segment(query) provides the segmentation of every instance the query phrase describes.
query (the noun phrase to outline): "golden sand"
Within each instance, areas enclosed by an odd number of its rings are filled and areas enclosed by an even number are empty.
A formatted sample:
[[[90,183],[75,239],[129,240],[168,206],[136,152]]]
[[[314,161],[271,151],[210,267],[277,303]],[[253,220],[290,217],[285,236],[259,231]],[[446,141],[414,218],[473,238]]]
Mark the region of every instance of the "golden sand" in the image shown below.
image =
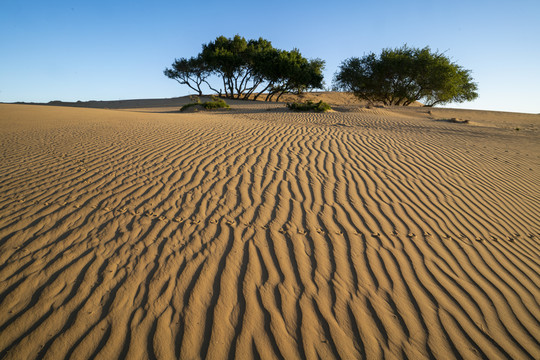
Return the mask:
[[[120,358],[139,359],[255,358],[272,359],[490,358],[540,359],[540,115],[417,108],[362,108],[343,103],[335,112],[320,114],[287,112],[282,104],[233,102],[231,111],[180,114],[172,107],[129,103],[136,111],[0,104],[0,359]],[[452,118],[468,119],[467,125],[445,121]]]

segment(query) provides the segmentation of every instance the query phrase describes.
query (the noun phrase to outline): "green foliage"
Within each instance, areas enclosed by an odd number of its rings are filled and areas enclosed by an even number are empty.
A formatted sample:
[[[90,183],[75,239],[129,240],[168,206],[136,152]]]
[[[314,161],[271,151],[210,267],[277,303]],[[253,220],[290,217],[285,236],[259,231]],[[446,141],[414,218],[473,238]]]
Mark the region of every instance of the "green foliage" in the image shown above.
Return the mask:
[[[263,64],[268,65],[263,73],[265,77],[269,81],[269,85],[265,91],[268,90],[268,94],[265,100],[271,100],[274,95],[277,95],[276,102],[285,93],[293,92],[299,94],[310,89],[323,88],[323,77],[322,72],[324,68],[324,61],[319,59],[308,60],[301,55],[298,49],[294,49],[291,51],[283,51],[281,50],[274,54],[272,59]]]
[[[395,49],[384,49],[378,57],[373,52],[361,58],[354,57],[344,60],[334,78],[334,88],[353,92],[358,98],[372,102],[381,102],[387,105],[408,105],[416,101],[422,101],[428,106],[453,102],[460,102],[474,100],[478,95],[476,91],[478,86],[472,80],[470,69],[466,70],[454,63],[442,53],[431,51],[429,47],[421,49],[405,46]]]
[[[216,96],[212,96],[210,101],[207,101],[203,103],[201,102],[199,97],[193,96],[189,98],[193,101],[187,104],[183,105],[180,110],[182,112],[187,110],[193,107],[199,107],[208,110],[213,110],[222,108],[229,109],[230,107],[224,100],[219,98]]]
[[[212,96],[212,100],[210,101],[205,102],[201,104],[204,109],[210,110],[223,108],[227,109],[231,107],[222,99],[215,96]]]
[[[287,103],[287,108],[294,111],[306,111],[325,112],[331,110],[331,106],[326,103],[322,101],[317,102],[319,103],[314,103],[313,101],[309,100],[307,102],[301,103],[293,102],[295,103]]]
[[[166,68],[164,71],[164,75],[179,82],[182,85],[186,85],[197,92],[200,96],[202,93],[201,85],[205,83],[209,84],[206,80],[210,74],[206,64],[200,56],[196,57],[192,57],[189,59],[184,58],[176,59],[171,68]]]
[[[251,97],[255,99],[263,92],[267,92],[266,100],[270,100],[277,94],[276,102],[282,94],[289,92],[300,93],[310,89],[323,88],[323,77],[324,61],[319,59],[309,60],[303,57],[297,48],[290,51],[275,49],[269,41],[261,38],[254,40],[247,40],[243,37],[237,35],[232,38],[220,36],[213,41],[203,45],[201,53],[189,59],[182,58],[175,61],[171,69],[165,69],[164,74],[184,85],[188,86],[202,96],[201,86],[203,82],[219,95],[224,95],[229,98],[240,98],[247,99]],[[210,75],[217,75],[222,81],[222,88],[218,90],[211,87],[207,79]]]

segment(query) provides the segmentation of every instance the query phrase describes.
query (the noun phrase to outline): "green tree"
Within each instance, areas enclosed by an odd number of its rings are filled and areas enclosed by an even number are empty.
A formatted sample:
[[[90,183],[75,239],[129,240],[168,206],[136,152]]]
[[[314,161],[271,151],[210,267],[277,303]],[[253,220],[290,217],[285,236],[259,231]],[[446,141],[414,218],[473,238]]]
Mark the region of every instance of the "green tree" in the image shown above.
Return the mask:
[[[215,41],[203,45],[203,49],[200,55],[203,60],[208,67],[208,69],[222,78],[225,96],[234,98],[239,88],[239,81],[245,80],[249,75],[247,71],[248,44],[245,38],[236,35],[233,39],[229,39],[223,36],[218,37]],[[240,96],[241,90],[239,90],[237,96]]]
[[[237,34],[232,38],[220,36],[213,41],[203,45],[201,53],[196,57],[188,59],[182,58],[174,62],[172,68],[164,71],[165,75],[202,94],[201,85],[205,84],[221,96],[222,92],[226,97],[240,99],[257,98],[263,93],[267,93],[266,100],[270,100],[277,94],[276,102],[282,94],[293,91],[298,93],[309,89],[322,88],[324,61],[319,59],[309,60],[303,57],[297,48],[290,51],[275,49],[269,41],[261,38],[249,41]],[[207,80],[210,75],[215,75],[221,79],[223,88],[219,90],[212,88]]]
[[[171,68],[166,68],[164,71],[165,76],[175,80],[182,85],[186,85],[198,93],[199,97],[203,94],[201,87],[202,83],[207,83],[209,85],[206,80],[210,74],[210,71],[208,70],[206,65],[200,56],[196,57],[192,57],[188,59],[184,58],[176,59]]]
[[[379,56],[371,53],[361,58],[354,57],[344,60],[334,78],[334,88],[352,92],[359,98],[372,102],[381,102],[386,105],[409,105],[415,101],[423,101],[426,107],[444,103],[469,101],[477,98],[477,85],[473,81],[470,70],[467,70],[452,62],[443,53],[431,51],[429,47],[421,49],[405,46],[395,49],[384,49]]]
[[[299,94],[307,90],[315,89],[323,87],[323,77],[324,61],[320,59],[309,60],[303,57],[297,48],[290,51],[285,51],[281,50],[274,53],[271,59],[261,63],[265,68],[263,75],[268,81],[268,85],[262,92],[268,91],[266,98],[267,102],[277,95],[276,100],[277,102],[283,94],[291,92]]]

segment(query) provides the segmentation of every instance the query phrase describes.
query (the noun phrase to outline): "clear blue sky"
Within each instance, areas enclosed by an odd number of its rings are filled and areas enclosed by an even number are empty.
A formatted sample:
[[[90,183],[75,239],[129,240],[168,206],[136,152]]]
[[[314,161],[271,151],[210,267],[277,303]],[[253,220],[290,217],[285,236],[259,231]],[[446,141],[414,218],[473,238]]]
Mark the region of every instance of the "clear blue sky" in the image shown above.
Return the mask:
[[[177,58],[196,55],[204,44],[221,35],[229,37],[239,34],[247,38],[263,37],[271,41],[275,47],[288,50],[296,47],[308,58],[320,57],[326,61],[325,82],[330,85],[335,71],[344,59],[406,44],[417,47],[429,46],[444,52],[460,65],[472,71],[474,79],[479,85],[479,98],[473,102],[448,106],[465,108],[540,113],[540,0],[370,1],[281,1],[161,1],[157,0],[129,1],[100,0],[86,1],[0,0],[0,102],[61,100],[66,101],[174,97],[188,94],[188,89],[165,77],[161,72]]]

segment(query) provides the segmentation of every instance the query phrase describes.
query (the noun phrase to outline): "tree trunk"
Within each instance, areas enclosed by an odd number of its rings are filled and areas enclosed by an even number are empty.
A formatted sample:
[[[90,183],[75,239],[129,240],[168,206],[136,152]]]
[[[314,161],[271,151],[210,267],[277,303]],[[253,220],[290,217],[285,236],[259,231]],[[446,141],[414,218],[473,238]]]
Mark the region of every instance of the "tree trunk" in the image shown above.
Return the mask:
[[[267,96],[266,97],[265,101],[271,101],[272,98],[275,93],[276,92],[269,92]]]
[[[197,92],[200,92],[200,89],[198,89],[193,86],[186,80],[181,81],[177,79],[175,79],[178,83],[182,85],[186,85],[193,90]]]
[[[214,88],[205,80],[204,81],[210,89],[220,96],[222,95],[221,92],[221,90],[218,90]],[[202,95],[202,94],[203,93],[199,94]]]
[[[226,97],[228,98],[229,97],[227,89],[227,86],[226,81],[224,76],[222,79],[224,88],[225,96]]]
[[[272,86],[272,83],[269,83],[262,91],[256,94],[253,100],[257,100],[258,97],[265,91]]]
[[[286,93],[286,91],[282,91],[278,96],[276,99],[276,102],[279,102],[279,98],[280,99],[282,95]]]

